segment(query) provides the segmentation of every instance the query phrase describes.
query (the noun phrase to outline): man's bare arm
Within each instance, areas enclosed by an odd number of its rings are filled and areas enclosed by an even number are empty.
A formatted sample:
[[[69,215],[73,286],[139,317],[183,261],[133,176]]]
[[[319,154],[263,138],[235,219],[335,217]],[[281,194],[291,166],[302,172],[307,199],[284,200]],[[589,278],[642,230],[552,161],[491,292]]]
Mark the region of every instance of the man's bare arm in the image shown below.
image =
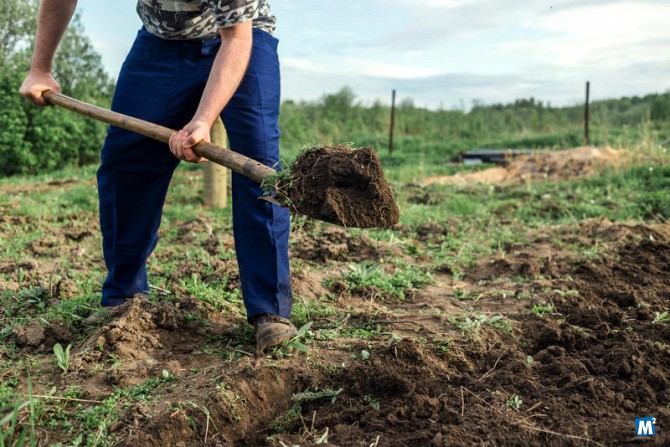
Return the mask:
[[[211,126],[234,94],[245,74],[250,58],[253,39],[252,22],[250,20],[233,26],[220,29],[221,39],[221,45],[216,56],[205,88],[197,110],[191,121],[181,130],[173,135],[170,141],[170,148],[174,155],[183,160],[195,162],[201,161],[201,158],[195,155],[190,148],[202,140],[208,141]]]
[[[60,87],[51,74],[53,58],[57,48],[77,6],[77,0],[43,0],[40,9],[35,47],[31,63],[30,71],[24,80],[20,90],[21,95],[32,101],[37,105],[43,106],[47,103],[42,96],[43,92],[49,89],[59,91]]]

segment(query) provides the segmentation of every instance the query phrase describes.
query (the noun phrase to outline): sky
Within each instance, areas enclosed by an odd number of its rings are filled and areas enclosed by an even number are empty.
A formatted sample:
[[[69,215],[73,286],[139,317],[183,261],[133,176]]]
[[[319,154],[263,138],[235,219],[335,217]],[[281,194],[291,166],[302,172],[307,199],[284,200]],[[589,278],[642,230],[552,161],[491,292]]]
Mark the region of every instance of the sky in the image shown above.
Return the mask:
[[[670,86],[670,0],[338,0],[270,0],[276,19],[282,77],[283,100],[316,100],[348,85],[362,104],[369,105],[376,101],[389,105],[392,89],[396,89],[398,101],[410,99],[420,108],[466,109],[475,103],[508,103],[520,98],[533,98],[558,106],[578,104],[584,102],[585,82],[590,81],[591,100],[667,92]],[[78,6],[86,32],[102,58],[108,72],[115,77],[141,23],[135,12],[135,0],[80,0]]]

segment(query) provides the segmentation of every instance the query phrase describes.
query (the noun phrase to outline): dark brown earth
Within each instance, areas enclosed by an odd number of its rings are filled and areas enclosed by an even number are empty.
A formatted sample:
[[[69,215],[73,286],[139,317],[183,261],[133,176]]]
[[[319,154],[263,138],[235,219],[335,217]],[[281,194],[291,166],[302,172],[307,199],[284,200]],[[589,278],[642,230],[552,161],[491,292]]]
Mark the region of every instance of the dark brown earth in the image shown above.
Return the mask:
[[[278,185],[278,191],[287,191],[291,208],[296,212],[315,219],[347,227],[365,228],[390,227],[398,223],[399,211],[392,191],[384,176],[380,159],[373,148],[352,149],[341,145],[336,146],[314,148],[303,153],[291,167],[291,177],[290,184]]]

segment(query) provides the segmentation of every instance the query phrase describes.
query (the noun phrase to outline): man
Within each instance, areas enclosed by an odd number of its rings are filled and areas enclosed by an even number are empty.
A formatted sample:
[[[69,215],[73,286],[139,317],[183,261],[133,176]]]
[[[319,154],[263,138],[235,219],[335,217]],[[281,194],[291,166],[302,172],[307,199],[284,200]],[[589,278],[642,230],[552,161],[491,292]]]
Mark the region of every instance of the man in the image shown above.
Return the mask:
[[[203,161],[191,150],[195,144],[209,138],[209,131],[217,116],[222,116],[232,148],[268,166],[275,166],[279,160],[279,126],[280,82],[276,40],[272,35],[275,28],[275,19],[266,0],[139,0],[136,9],[144,25],[139,32],[120,72],[112,105],[115,111],[180,130],[174,134],[167,145],[110,125],[101,154],[101,165],[97,173],[104,258],[109,272],[102,289],[102,309],[111,309],[137,294],[148,294],[146,260],[156,245],[163,204],[172,174],[181,159],[190,162]],[[288,319],[292,304],[288,255],[289,215],[287,210],[257,198],[262,195],[260,186],[248,178],[232,173],[233,231],[247,319],[256,327],[257,350],[261,352],[294,336],[296,331]],[[77,5],[77,0],[43,0],[40,9],[36,42],[30,70],[19,91],[22,95],[40,106],[47,105],[41,93],[48,89],[59,91],[59,85],[51,74],[53,56]]]

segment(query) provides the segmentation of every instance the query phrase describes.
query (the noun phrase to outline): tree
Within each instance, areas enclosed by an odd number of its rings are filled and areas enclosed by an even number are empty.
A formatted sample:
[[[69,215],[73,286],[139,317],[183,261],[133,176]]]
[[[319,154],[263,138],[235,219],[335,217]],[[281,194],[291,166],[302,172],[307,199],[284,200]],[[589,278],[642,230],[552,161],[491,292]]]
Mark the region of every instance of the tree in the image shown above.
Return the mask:
[[[9,62],[10,56],[16,53],[17,49],[27,44],[34,32],[36,24],[36,13],[38,5],[37,0],[0,0],[0,21],[3,25],[0,29],[0,66],[6,67]]]
[[[45,172],[67,166],[79,165],[96,161],[106,128],[104,124],[55,107],[39,108],[22,99],[17,92],[29,66],[35,39],[37,0],[0,0],[0,19],[7,27],[0,32],[0,58],[3,67],[0,76],[0,100],[3,104],[0,114],[0,176]],[[104,106],[109,106],[114,85],[103,68],[100,55],[96,52],[84,32],[80,17],[76,14],[64,36],[54,59],[54,75],[61,86],[63,93]]]
[[[655,121],[666,121],[670,120],[670,92],[655,96],[651,104],[650,118]]]

